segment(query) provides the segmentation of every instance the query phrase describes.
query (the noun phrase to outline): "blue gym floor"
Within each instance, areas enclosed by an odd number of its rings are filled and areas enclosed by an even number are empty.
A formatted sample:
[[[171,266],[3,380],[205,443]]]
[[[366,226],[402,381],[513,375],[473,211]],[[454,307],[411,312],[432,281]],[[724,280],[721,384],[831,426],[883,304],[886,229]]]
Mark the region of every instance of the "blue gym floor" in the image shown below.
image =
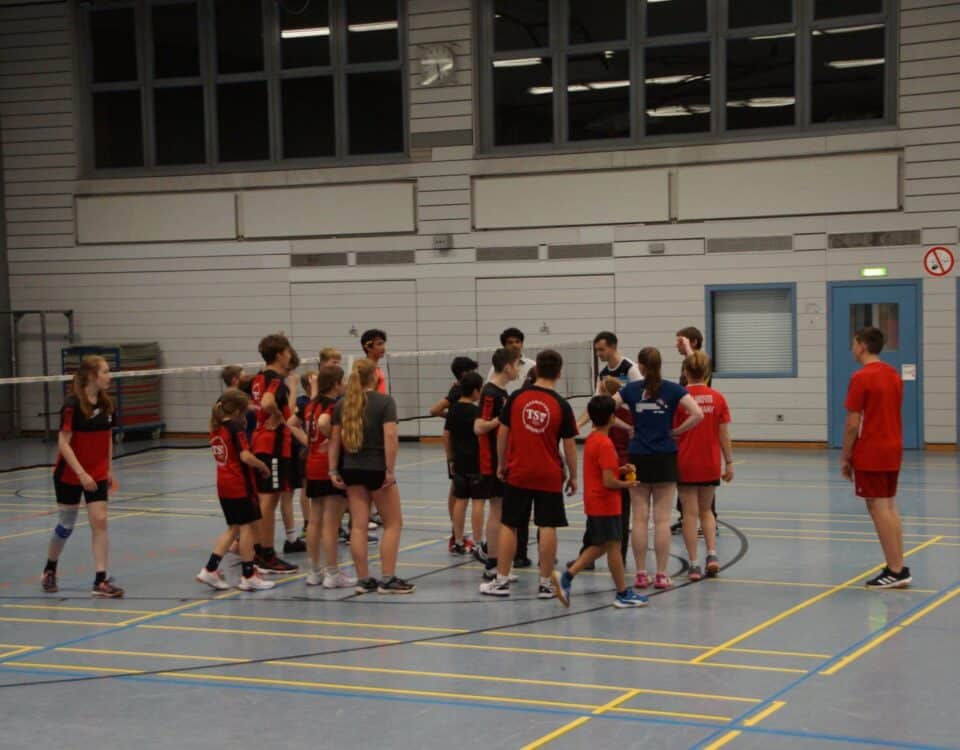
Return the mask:
[[[193,580],[222,524],[208,451],[161,449],[117,459],[121,488],[111,501],[111,573],[128,593],[124,600],[100,601],[89,598],[92,564],[86,523],[80,523],[61,561],[59,594],[45,596],[38,587],[46,543],[56,518],[49,468],[0,473],[0,699],[4,747],[177,747],[223,747],[236,740],[245,747],[484,748],[837,748],[846,747],[959,748],[956,681],[960,666],[960,504],[957,491],[960,466],[954,454],[909,454],[901,478],[900,504],[914,588],[876,593],[862,587],[882,559],[868,516],[839,473],[834,452],[738,451],[737,481],[719,491],[721,577],[691,585],[676,574],[676,589],[654,595],[647,610],[615,610],[606,567],[578,576],[570,609],[536,598],[536,569],[524,571],[509,601],[479,596],[480,565],[447,554],[446,481],[440,447],[403,443],[398,474],[405,515],[399,574],[417,581],[412,597],[360,596],[305,587],[300,574],[261,594],[215,593]],[[582,504],[572,497],[568,511],[572,525],[561,534],[560,561],[575,556],[583,526]],[[674,572],[685,565],[681,542],[674,538]],[[19,449],[0,442],[0,454]]]

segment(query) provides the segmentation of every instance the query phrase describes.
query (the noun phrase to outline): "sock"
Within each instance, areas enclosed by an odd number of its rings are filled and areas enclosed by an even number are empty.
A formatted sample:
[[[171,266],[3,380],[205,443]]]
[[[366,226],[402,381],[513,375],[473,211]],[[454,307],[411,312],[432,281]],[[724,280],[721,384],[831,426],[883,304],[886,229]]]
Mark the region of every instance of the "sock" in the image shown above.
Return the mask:
[[[58,561],[48,559],[44,568],[44,572],[51,572],[56,573],[57,569]]]
[[[569,568],[565,571],[565,575],[566,575],[568,579],[572,581],[575,577],[575,574],[571,573],[569,569]]]
[[[263,547],[259,543],[255,543],[254,546],[255,555],[260,556],[263,554]]]
[[[292,543],[296,541],[299,537],[298,531],[294,528],[295,529],[287,529],[285,532],[286,537],[286,541]]]
[[[250,561],[241,561],[242,573],[243,578],[249,578],[253,577],[254,573],[254,564],[252,560]]]
[[[218,554],[212,553],[207,563],[206,568],[207,572],[215,572],[218,568],[222,559]]]
[[[716,550],[708,550],[707,553],[709,555],[716,555]]]
[[[690,568],[698,566],[699,564],[697,560],[691,560],[690,563]]]
[[[98,586],[106,580],[106,571],[97,571],[95,575],[94,586]]]
[[[497,566],[497,559],[489,557],[488,558],[484,567],[488,570],[495,569]]]
[[[541,576],[540,579],[540,585],[543,586],[549,586],[551,585],[551,581],[549,578],[545,578]]]
[[[509,580],[508,576],[501,575],[498,571],[496,582],[498,584],[509,584]]]

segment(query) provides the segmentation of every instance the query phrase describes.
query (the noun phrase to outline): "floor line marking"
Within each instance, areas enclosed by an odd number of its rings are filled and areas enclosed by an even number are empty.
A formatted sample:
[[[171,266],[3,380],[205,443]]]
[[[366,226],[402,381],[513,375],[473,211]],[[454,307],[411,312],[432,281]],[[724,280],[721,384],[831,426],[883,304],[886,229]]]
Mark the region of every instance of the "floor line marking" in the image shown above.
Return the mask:
[[[94,649],[70,647],[62,647],[54,650],[55,652],[119,656],[133,656],[153,658],[211,661],[221,661],[225,663],[241,663],[249,661],[249,659],[233,657],[180,654],[164,652],[150,652],[109,649]]]
[[[43,624],[74,625],[87,626],[114,626],[120,623],[104,621],[87,621],[83,620],[28,618],[7,617],[0,617],[0,622]]]
[[[159,625],[142,624],[135,627],[146,629],[179,632],[192,632],[216,634],[226,634],[250,636],[263,636],[287,638],[297,638],[315,640],[331,640],[363,643],[396,644],[400,642],[396,640],[355,636],[333,635],[310,633],[298,633],[278,631],[256,631],[237,629],[198,627]]]
[[[46,528],[26,531],[0,536],[0,541],[10,540],[16,538],[41,534],[45,534],[49,535],[52,532],[48,525]],[[118,513],[109,517],[110,522],[127,518],[144,515],[144,512],[130,512],[128,513]],[[76,524],[74,528],[90,526],[88,521],[84,521]]]
[[[718,750],[731,742],[743,733],[739,730],[735,730],[728,732],[706,747],[704,750]]]
[[[201,613],[185,613],[180,617],[251,621],[258,622],[266,622],[343,627],[382,629],[453,634],[461,634],[471,632],[464,629],[458,629],[422,626],[396,625],[375,623],[320,620],[292,618],[281,618],[239,615],[216,615]]]
[[[691,660],[692,663],[698,664],[747,639],[807,608],[833,595],[855,583],[882,569],[883,565],[876,565],[846,581],[816,595],[774,616],[715,647]],[[913,548],[904,554],[904,558],[914,554],[939,541],[941,537],[937,536]]]
[[[24,646],[4,653],[0,654],[0,658],[10,657],[27,653],[33,651],[37,649],[37,647],[29,646]]]
[[[86,607],[77,607],[62,605],[39,605],[17,604],[3,604],[3,608],[35,610],[48,610],[71,611],[109,613],[130,614],[153,614],[153,611],[145,610],[121,609]]]
[[[580,717],[559,728],[524,746],[521,750],[537,750],[555,739],[568,733],[590,721],[590,717]],[[638,694],[636,690],[631,690],[604,705],[597,708],[593,711],[593,715],[601,715],[629,700]]]
[[[826,589],[832,588],[836,584],[824,583],[782,581],[755,579],[740,579],[722,576],[703,580],[710,585],[721,583],[728,583],[758,585]],[[926,594],[937,593],[936,589],[917,588],[911,587],[900,591],[904,593],[921,593]],[[870,593],[866,588],[857,586],[848,586],[849,590]],[[937,547],[943,543],[937,543]]]
[[[786,701],[774,701],[771,705],[742,722],[745,726],[752,727],[756,725],[761,721],[778,711],[786,705]]]

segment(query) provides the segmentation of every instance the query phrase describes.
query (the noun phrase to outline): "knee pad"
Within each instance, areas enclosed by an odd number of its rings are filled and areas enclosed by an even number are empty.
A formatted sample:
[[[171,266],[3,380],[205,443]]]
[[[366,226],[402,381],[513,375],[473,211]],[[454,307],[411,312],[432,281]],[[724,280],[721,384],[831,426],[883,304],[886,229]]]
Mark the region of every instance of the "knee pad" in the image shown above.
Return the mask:
[[[78,517],[79,509],[75,507],[59,510],[59,521],[54,531],[55,535],[60,539],[65,540],[69,538],[72,533]]]

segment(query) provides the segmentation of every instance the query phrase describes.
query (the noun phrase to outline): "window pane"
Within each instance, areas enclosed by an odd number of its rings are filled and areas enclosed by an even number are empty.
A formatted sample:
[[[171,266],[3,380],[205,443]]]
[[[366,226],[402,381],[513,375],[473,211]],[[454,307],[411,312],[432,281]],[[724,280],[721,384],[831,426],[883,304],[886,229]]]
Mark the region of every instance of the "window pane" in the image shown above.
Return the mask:
[[[792,21],[792,0],[729,0],[729,14],[728,25],[732,28],[788,23]]]
[[[866,327],[875,327],[880,329],[885,337],[884,351],[889,352],[899,351],[899,305],[895,303],[881,303],[871,304],[850,304],[850,341],[857,332]]]
[[[549,58],[523,58],[519,59],[495,61],[493,69],[495,145],[510,145],[548,143],[553,141],[553,101],[552,64]]]
[[[402,153],[404,149],[404,121],[402,80],[400,70],[379,72],[349,74],[348,79],[348,111],[350,154],[391,153]]]
[[[569,137],[571,141],[611,138],[625,138],[630,136],[630,80],[629,53],[608,51],[568,57],[568,111]]]
[[[882,12],[882,0],[815,0],[814,16],[816,19],[833,18]]]
[[[154,78],[162,78],[195,76],[199,75],[199,56],[196,3],[183,5],[161,5],[152,7],[152,14],[154,49]]]
[[[203,92],[201,87],[157,88],[154,92],[157,165],[196,164],[206,162],[204,110]]]
[[[283,80],[281,92],[282,102],[283,158],[300,158],[330,156],[335,155],[334,93],[332,77],[326,76]]]
[[[794,368],[794,322],[790,291],[785,289],[774,289],[730,291],[716,291],[712,293],[713,331],[713,362],[717,376],[729,373],[744,373],[766,375],[792,372]]]
[[[645,52],[646,130],[647,135],[673,134],[709,131],[711,127],[710,82],[710,45],[706,43],[658,47],[648,47]]]
[[[93,121],[95,137],[95,167],[99,169],[107,168],[143,166],[144,162],[142,136],[140,91],[97,92],[93,96]]]
[[[706,0],[657,0],[653,2],[647,1],[647,36],[654,36],[699,32],[707,30],[707,5]]]
[[[269,129],[267,109],[267,82],[247,82],[239,83],[221,84],[217,86],[219,158],[221,162],[264,160],[269,158]]]
[[[330,27],[328,2],[324,0],[312,0],[302,11],[296,14],[289,11],[284,3],[278,4],[281,35],[281,52],[283,67],[287,69],[316,66],[326,66],[330,64]]]
[[[812,41],[812,121],[816,123],[874,119],[882,119],[884,114],[885,62],[885,30],[881,24],[873,28],[828,29],[814,34]]]
[[[93,64],[93,82],[98,83],[129,81],[135,81],[139,79],[137,60],[134,10],[129,8],[90,12],[90,27]]]
[[[398,17],[396,0],[366,0],[359,2],[347,2],[348,61],[352,63],[398,60]]]
[[[791,125],[795,124],[795,68],[794,57],[795,39],[791,37],[774,39],[740,39],[727,41],[727,95],[726,108],[728,129],[758,128]]]
[[[613,40],[624,40],[627,36],[626,3],[622,0],[569,0],[569,43],[574,44]]]
[[[547,47],[549,43],[549,0],[494,0],[494,50],[501,51]]]
[[[224,74],[258,71],[264,68],[261,4],[260,0],[215,0],[218,72]]]

